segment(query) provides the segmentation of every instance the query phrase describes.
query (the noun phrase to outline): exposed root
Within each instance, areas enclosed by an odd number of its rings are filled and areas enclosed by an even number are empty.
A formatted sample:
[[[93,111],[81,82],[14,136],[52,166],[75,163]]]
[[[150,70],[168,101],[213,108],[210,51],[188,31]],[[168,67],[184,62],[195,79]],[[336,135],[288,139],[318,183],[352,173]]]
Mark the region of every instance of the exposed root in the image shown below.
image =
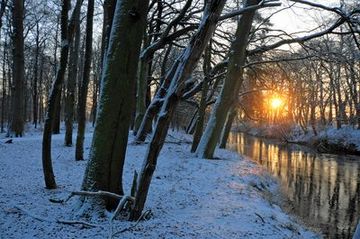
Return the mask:
[[[121,230],[114,232],[113,222],[116,218],[126,207],[128,205],[134,202],[134,196],[120,195],[113,193],[105,191],[99,191],[95,192],[87,191],[75,191],[70,194],[65,200],[55,199],[48,199],[54,203],[65,203],[75,196],[105,196],[113,198],[120,200],[117,207],[111,216],[109,220],[109,239],[112,239],[115,235],[131,230],[137,226],[141,220],[148,218],[151,213],[151,210],[148,210],[143,213],[135,223],[135,224],[131,226]],[[61,223],[66,224],[80,224],[91,227],[98,226],[98,225],[88,223],[80,221],[51,220],[46,218],[42,218],[34,215],[30,215],[34,218],[38,220],[45,221]],[[138,174],[135,172],[134,177],[136,179]],[[30,214],[27,212],[28,216]],[[24,211],[23,209],[20,210]]]
[[[109,237],[109,239],[111,239],[118,234],[128,231],[132,230],[133,229],[138,225],[141,220],[146,219],[151,215],[151,210],[146,210],[148,211],[143,212],[141,216],[139,218],[135,223],[135,224],[129,227],[123,229],[111,234]]]
[[[134,201],[133,197],[129,196],[123,196],[118,205],[116,209],[110,218],[109,223],[109,237],[110,239],[113,238],[114,235],[113,230],[113,221],[120,213],[125,207],[126,203],[132,202]]]

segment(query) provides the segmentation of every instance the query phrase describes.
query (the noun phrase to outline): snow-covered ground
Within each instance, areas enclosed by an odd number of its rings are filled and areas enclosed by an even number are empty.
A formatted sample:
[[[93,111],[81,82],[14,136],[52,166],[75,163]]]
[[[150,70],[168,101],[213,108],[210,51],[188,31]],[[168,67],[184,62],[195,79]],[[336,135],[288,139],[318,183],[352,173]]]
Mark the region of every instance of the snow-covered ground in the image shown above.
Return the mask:
[[[309,128],[309,133],[305,134],[299,130],[293,130],[293,134],[291,140],[298,142],[309,142],[317,140],[327,141],[329,144],[341,146],[345,148],[350,148],[352,147],[360,152],[360,130],[355,129],[351,126],[343,126],[342,128],[338,129],[332,126],[328,126],[318,131],[318,135],[315,136],[312,130]]]
[[[265,195],[276,191],[276,182],[259,166],[229,151],[219,150],[216,155],[221,160],[207,160],[196,158],[190,152],[190,145],[186,143],[177,144],[181,141],[186,141],[186,135],[174,134],[166,139],[170,142],[165,145],[161,153],[151,186],[146,208],[152,211],[152,219],[141,222],[130,230],[118,234],[116,238],[316,238],[320,236],[303,228],[277,206],[265,199]],[[79,190],[83,175],[86,161],[78,162],[74,161],[74,148],[63,146],[63,134],[53,136],[53,161],[56,178],[59,188],[55,190],[46,190],[44,186],[41,163],[41,132],[34,131],[21,138],[14,138],[12,144],[5,144],[6,139],[1,134],[0,143],[0,239],[24,238],[107,238],[109,233],[107,219],[97,221],[98,227],[92,228],[54,223],[54,219],[71,220],[73,214],[72,210],[76,202],[76,197],[65,204],[56,204],[49,202],[51,198],[64,199],[73,191]],[[139,170],[147,145],[135,145],[129,144],[124,177],[124,186],[128,193],[134,170]],[[114,231],[131,227],[135,223],[117,220],[114,224]],[[89,149],[92,133],[88,131],[85,142],[86,156]],[[49,219],[50,222],[37,220],[34,216]]]

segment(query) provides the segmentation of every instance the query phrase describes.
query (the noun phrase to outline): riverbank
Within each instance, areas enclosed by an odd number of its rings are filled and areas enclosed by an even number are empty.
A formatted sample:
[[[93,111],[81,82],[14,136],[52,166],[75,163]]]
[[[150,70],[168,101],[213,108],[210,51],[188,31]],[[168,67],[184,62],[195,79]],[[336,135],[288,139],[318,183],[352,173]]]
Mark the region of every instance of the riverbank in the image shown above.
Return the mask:
[[[231,133],[228,147],[250,158],[266,168],[269,173],[278,179],[281,191],[280,201],[275,201],[284,209],[299,217],[304,223],[316,228],[320,228],[325,238],[351,238],[360,217],[360,196],[359,192],[360,186],[360,157],[351,155],[328,154],[318,153],[314,149],[296,144],[287,144],[274,140],[270,140],[252,136],[242,133]]]
[[[360,155],[360,131],[348,126],[345,126],[340,129],[329,127],[325,128],[317,133],[316,135],[312,132],[305,134],[294,134],[289,138],[288,142],[295,143],[304,144],[316,148],[317,151],[323,153],[348,154],[356,155]]]
[[[284,127],[280,125],[272,125],[272,126],[257,128],[241,128],[237,129],[238,132],[242,132],[252,136],[268,139],[277,140],[286,143],[298,144],[307,146],[316,149],[320,153],[347,154],[356,155],[360,155],[360,131],[350,126],[344,126],[339,129],[337,129],[331,126],[316,130],[316,135],[312,129],[308,129],[308,133],[304,133],[300,128],[288,126]]]
[[[168,137],[159,159],[159,164],[154,176],[145,210],[151,210],[153,216],[147,221],[142,222],[133,228],[117,235],[118,238],[316,238],[320,236],[305,229],[282,211],[279,207],[266,200],[266,194],[276,191],[277,183],[262,168],[248,160],[241,158],[236,154],[225,150],[219,150],[216,155],[220,160],[207,160],[196,158],[191,154],[187,136],[180,134],[174,134]],[[53,157],[55,174],[59,188],[55,190],[44,190],[41,163],[41,132],[33,132],[22,138],[14,138],[11,144],[4,144],[5,138],[0,138],[0,238],[36,238],[108,238],[108,223],[106,219],[100,219],[95,223],[100,227],[90,228],[67,225],[35,219],[34,216],[52,220],[59,219],[70,220],[76,199],[72,199],[65,205],[50,203],[49,198],[66,198],[70,192],[79,190],[86,162],[75,162],[73,158],[75,148],[63,147],[63,134],[53,136]],[[124,177],[125,189],[128,193],[134,169],[139,171],[147,145],[134,145],[130,143],[128,149]],[[125,221],[116,221],[114,225],[115,231],[131,227],[135,224]],[[90,131],[86,136],[85,147],[87,156],[92,135]],[[134,139],[130,135],[130,142]]]

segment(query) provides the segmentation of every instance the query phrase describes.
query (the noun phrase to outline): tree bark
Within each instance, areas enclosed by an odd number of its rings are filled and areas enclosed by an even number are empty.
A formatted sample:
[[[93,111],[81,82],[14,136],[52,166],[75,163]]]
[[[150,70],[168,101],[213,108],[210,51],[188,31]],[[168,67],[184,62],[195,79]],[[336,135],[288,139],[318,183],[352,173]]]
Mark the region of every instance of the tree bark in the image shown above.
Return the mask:
[[[33,88],[33,124],[35,128],[37,128],[38,118],[38,64],[40,49],[39,28],[39,24],[37,21],[36,28],[36,35],[35,40],[36,44],[35,51],[34,73]]]
[[[143,118],[137,133],[135,141],[138,142],[144,142],[148,133],[151,131],[152,127],[152,122],[155,117],[159,112],[163,104],[164,98],[169,87],[171,82],[172,77],[173,78],[178,66],[178,62],[175,62],[175,63],[169,71],[165,77],[164,81],[163,81],[159,90],[157,91],[155,96],[146,110],[145,114]]]
[[[13,75],[14,87],[12,88],[13,94],[13,101],[11,105],[12,107],[12,115],[10,128],[11,134],[13,134],[17,137],[22,137],[24,129],[24,107],[25,109],[24,100],[25,83],[24,56],[24,37],[23,32],[24,4],[24,0],[14,0],[13,3],[12,19],[13,23],[13,71]]]
[[[69,45],[68,30],[67,26],[68,24],[68,13],[70,6],[70,0],[62,0],[61,21],[61,39],[62,45],[61,49],[60,64],[55,80],[53,84],[52,89],[49,100],[48,105],[47,115],[45,121],[43,134],[42,153],[42,158],[43,170],[45,181],[46,188],[53,189],[57,188],[53,171],[51,155],[51,137],[53,122],[55,116],[58,109],[56,104],[61,96],[61,91],[67,66]]]
[[[135,202],[131,211],[130,220],[136,220],[141,216],[147,196],[153,173],[156,167],[157,159],[162,147],[172,118],[176,107],[184,92],[185,88],[185,82],[190,76],[210,38],[215,31],[216,23],[226,1],[224,0],[213,0],[211,1],[207,1],[202,20],[198,30],[192,38],[188,46],[184,50],[181,56],[177,60],[177,69],[175,74],[171,81],[170,87],[168,91],[163,105],[151,140],[143,163],[142,169],[140,173],[136,191]]]
[[[235,36],[236,38],[231,46],[227,74],[220,95],[217,99],[208,122],[204,133],[201,139],[198,147],[196,153],[200,157],[210,159],[212,158],[227,116],[231,106],[232,106],[237,98],[238,93],[243,80],[243,67],[245,63],[246,55],[246,48],[248,44],[248,38],[252,23],[255,11],[243,13],[238,21],[238,25]],[[246,0],[243,8],[258,4],[259,0]]]
[[[92,46],[93,24],[94,4],[94,0],[88,0],[87,18],[86,29],[86,37],[85,58],[83,76],[81,87],[80,95],[78,105],[78,124],[76,144],[75,158],[78,162],[78,160],[83,160],[83,151],[84,151],[83,147],[85,134],[86,120],[86,103],[88,90],[88,86],[90,78],[90,74],[92,53]]]
[[[201,97],[199,106],[198,115],[196,122],[196,126],[194,134],[193,139],[191,150],[192,154],[196,151],[198,144],[199,143],[203,132],[203,128],[205,119],[205,115],[207,106],[207,97],[209,85],[208,86],[209,82],[211,63],[211,42],[208,47],[207,47],[205,51],[204,58],[203,70],[205,75],[203,84],[202,85]]]
[[[101,69],[103,69],[104,59],[105,56],[106,58],[106,52],[108,47],[109,41],[112,25],[116,3],[116,0],[105,0],[104,2],[103,9],[104,13],[103,14],[103,18],[102,35],[101,54]]]
[[[228,115],[225,126],[224,127],[221,136],[220,145],[219,143],[219,148],[221,148],[225,149],[226,147],[227,141],[231,130],[232,124],[236,116],[237,112],[235,108],[231,109]]]
[[[149,64],[150,64],[148,60],[142,59],[140,59],[139,68],[139,73],[137,79],[137,85],[136,90],[137,88],[136,101],[136,115],[134,125],[134,134],[136,135],[146,111],[146,96],[148,88],[149,68],[150,68]],[[148,47],[150,43],[149,37],[146,32],[144,33],[143,42],[144,48]]]
[[[3,54],[2,73],[2,91],[1,110],[1,123],[0,121],[1,127],[0,132],[3,133],[5,132],[4,128],[5,120],[5,114],[7,114],[7,100],[6,81],[6,68],[7,50],[6,52],[7,46],[7,38],[5,38],[4,46],[3,50]]]
[[[111,32],[109,44],[102,74],[102,87],[94,133],[92,141],[91,150],[82,186],[82,190],[93,191],[103,190],[119,194],[123,194],[122,180],[122,175],[125,156],[128,138],[131,110],[134,103],[134,93],[136,81],[136,75],[141,45],[142,35],[145,24],[149,1],[131,0],[117,1]],[[81,202],[82,211],[86,211],[86,207],[90,206],[89,210],[94,210],[93,206],[107,206],[108,209],[114,209],[117,205],[117,200],[109,199],[103,201],[99,198],[89,199],[81,198]]]
[[[74,13],[77,11],[73,18],[74,30],[74,39],[71,39],[69,61],[69,66],[67,84],[66,88],[65,111],[65,146],[72,146],[73,125],[74,119],[75,101],[76,81],[77,83],[78,69],[79,56],[80,38],[81,33],[80,30],[80,6],[79,8],[75,8]]]

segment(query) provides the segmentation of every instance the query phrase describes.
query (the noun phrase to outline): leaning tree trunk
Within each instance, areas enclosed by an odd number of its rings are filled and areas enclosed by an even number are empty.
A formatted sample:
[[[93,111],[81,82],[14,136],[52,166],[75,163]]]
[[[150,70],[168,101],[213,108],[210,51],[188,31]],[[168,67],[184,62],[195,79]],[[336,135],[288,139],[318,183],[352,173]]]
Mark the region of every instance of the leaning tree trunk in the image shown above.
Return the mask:
[[[102,87],[94,132],[89,159],[83,181],[82,189],[88,191],[94,191],[103,190],[119,194],[123,194],[122,180],[122,174],[128,138],[131,110],[134,103],[134,99],[133,94],[135,89],[137,68],[139,57],[143,30],[145,26],[148,6],[149,1],[131,0],[124,0],[122,1],[117,1],[115,13],[111,31],[110,39],[102,75]],[[117,201],[112,199],[107,199],[103,202],[101,198],[92,199],[81,198],[81,209],[85,214],[87,210],[95,210],[95,207],[102,207],[106,205],[108,209],[114,209],[117,205]]]
[[[85,133],[86,121],[86,103],[88,90],[88,86],[90,78],[90,73],[92,53],[93,22],[94,6],[94,0],[88,0],[87,18],[86,29],[86,37],[85,58],[83,74],[83,77],[79,99],[78,106],[78,113],[77,117],[78,121],[78,126],[76,142],[76,147],[75,158],[78,162],[78,160],[83,160],[83,153],[84,149],[83,149]]]
[[[139,128],[136,135],[135,141],[138,142],[144,142],[148,133],[152,127],[152,122],[155,117],[159,112],[163,104],[164,98],[169,87],[171,82],[171,80],[176,72],[178,66],[178,62],[176,62],[169,71],[165,77],[164,81],[162,83],[160,88],[157,92],[154,98],[151,102],[146,111]]]
[[[199,157],[208,158],[208,159],[213,158],[213,155],[228,113],[230,109],[237,97],[240,87],[242,83],[243,69],[246,57],[246,49],[248,42],[248,38],[252,23],[255,11],[249,11],[240,16],[237,29],[235,36],[236,40],[232,43],[229,55],[228,71],[220,95],[217,99],[212,111],[211,115],[204,133],[201,139],[196,152]],[[244,7],[249,7],[258,4],[260,0],[246,0],[244,3]]]
[[[219,148],[226,148],[227,141],[231,130],[232,124],[236,116],[237,112],[234,106],[229,112],[228,115],[225,126],[224,127],[222,132],[220,141]]]
[[[211,43],[208,44],[210,45],[206,48],[204,56],[203,70],[205,75],[204,80],[202,86],[200,103],[199,104],[199,109],[197,114],[198,116],[196,120],[196,125],[192,144],[191,151],[193,154],[196,150],[199,142],[201,138],[203,132],[203,128],[205,119],[205,115],[207,106],[207,97],[209,86],[209,80],[210,74],[209,76],[211,65]]]
[[[13,75],[14,85],[12,94],[13,94],[11,107],[12,107],[11,114],[12,112],[11,123],[10,128],[11,134],[15,134],[16,137],[22,137],[24,129],[24,93],[25,83],[24,56],[24,42],[23,29],[24,7],[24,0],[14,0],[13,3],[12,19],[13,25]]]
[[[62,45],[61,49],[60,64],[55,80],[53,84],[48,104],[48,108],[44,126],[42,148],[42,157],[43,171],[45,179],[46,188],[51,189],[56,188],[56,184],[52,166],[51,151],[51,137],[53,122],[55,115],[57,111],[57,104],[56,104],[61,96],[61,91],[64,79],[68,57],[69,44],[68,33],[67,24],[68,26],[68,12],[70,5],[70,0],[62,0],[61,21],[61,39]]]
[[[210,38],[215,30],[216,23],[226,1],[227,0],[213,0],[211,1],[207,1],[202,20],[198,30],[192,38],[188,46],[184,50],[181,56],[177,60],[177,70],[171,81],[171,84],[167,93],[159,115],[155,129],[146,154],[137,184],[135,199],[135,202],[131,210],[130,220],[136,220],[141,216],[147,196],[153,173],[156,167],[157,159],[164,142],[168,129],[176,107],[184,92],[185,88],[185,81],[190,76]]]

